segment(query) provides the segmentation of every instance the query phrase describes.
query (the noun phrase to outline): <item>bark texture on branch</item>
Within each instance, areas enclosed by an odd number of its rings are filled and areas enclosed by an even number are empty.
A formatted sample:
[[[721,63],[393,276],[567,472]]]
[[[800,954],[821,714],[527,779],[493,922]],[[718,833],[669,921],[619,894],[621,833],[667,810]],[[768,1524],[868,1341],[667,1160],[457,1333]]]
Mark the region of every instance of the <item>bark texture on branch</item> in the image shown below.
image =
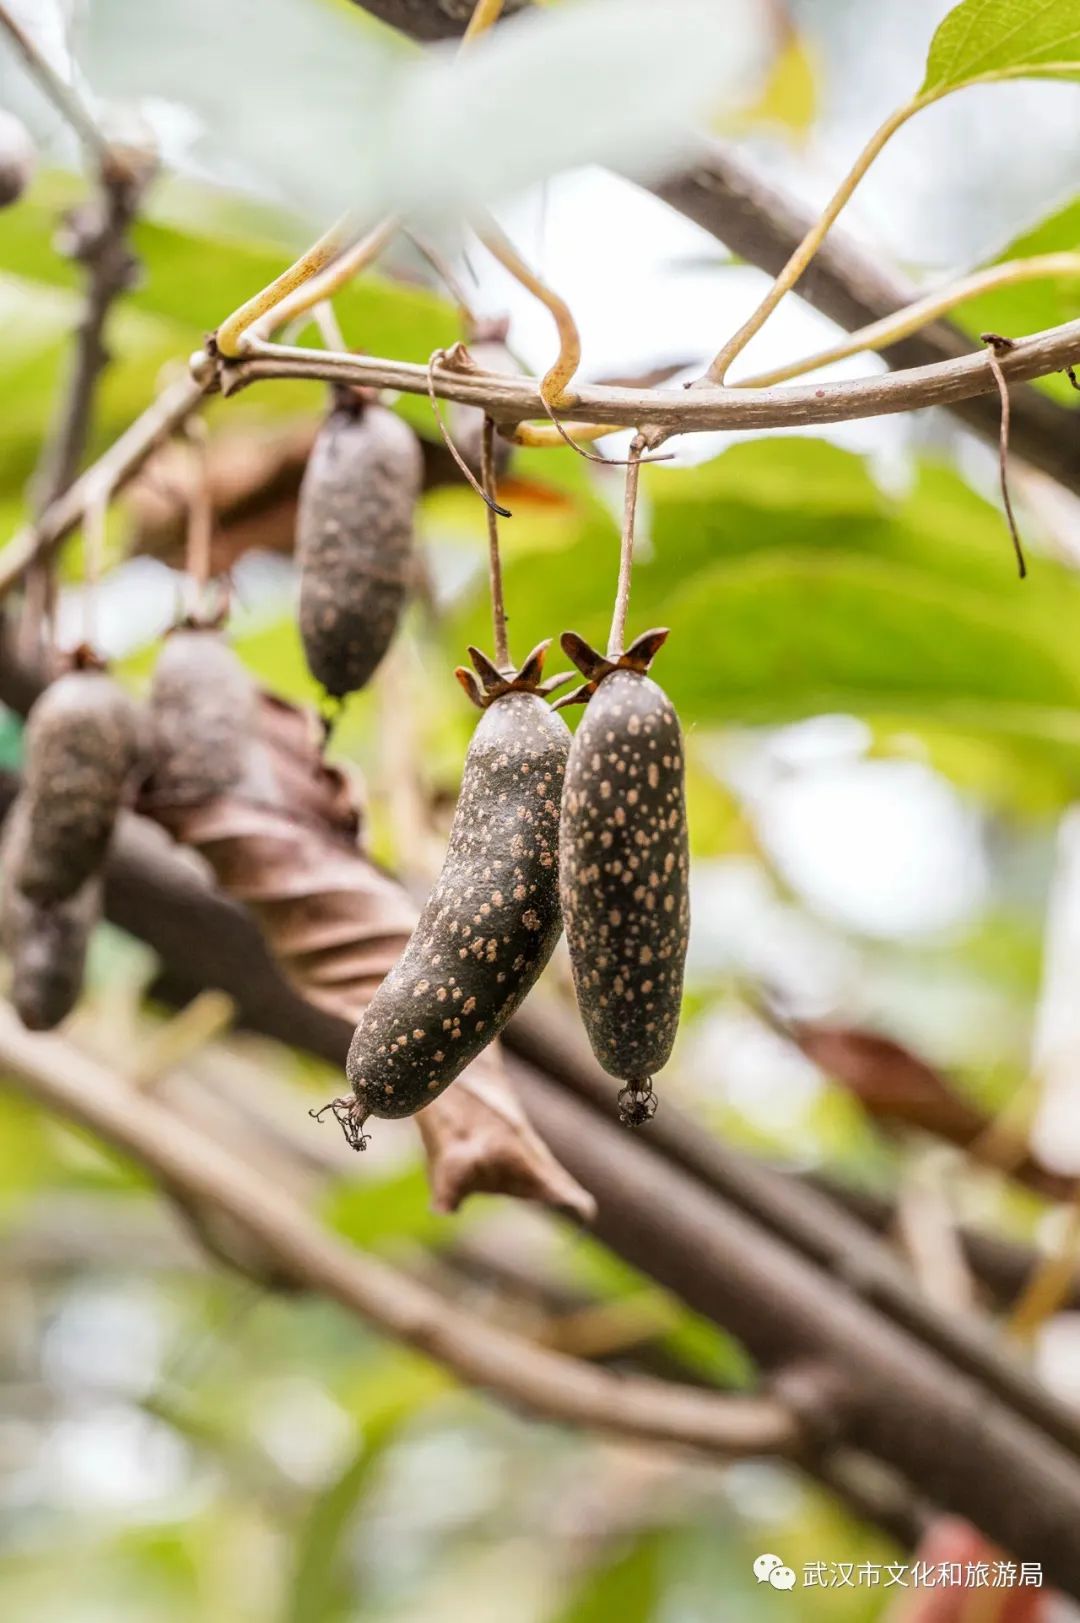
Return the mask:
[[[727,1456],[800,1452],[802,1427],[782,1401],[767,1397],[731,1397],[648,1377],[617,1376],[484,1322],[417,1280],[335,1238],[292,1197],[145,1093],[117,1082],[101,1065],[55,1035],[34,1036],[24,1030],[8,1004],[0,1004],[0,1057],[5,1073],[26,1091],[130,1153],[182,1199],[217,1211],[257,1242],[287,1280],[320,1291],[452,1370],[467,1382],[556,1421],[587,1426],[643,1440],[701,1448]]]
[[[636,1141],[532,1067],[521,1067],[529,1109],[553,1151],[599,1200],[598,1234],[635,1265],[741,1338],[767,1369],[809,1359],[838,1371],[851,1404],[850,1439],[854,1446],[890,1464],[929,1497],[978,1523],[993,1539],[1027,1559],[1043,1561],[1049,1579],[1080,1594],[1080,1549],[1071,1533],[1080,1510],[1080,1459],[923,1343],[891,1324],[847,1288],[646,1143]],[[156,830],[131,821],[119,839],[108,886],[110,917],[150,943],[189,988],[196,979],[233,991],[246,1019],[289,1044],[307,1042],[322,1057],[341,1064],[350,1034],[348,1022],[310,1008],[283,982],[252,924],[239,909],[208,889],[205,879]]]
[[[762,388],[629,389],[577,383],[555,415],[595,424],[632,425],[662,431],[649,445],[675,434],[716,430],[817,427],[827,424],[950,404],[998,392],[995,364],[1009,385],[1080,365],[1080,320],[1019,337],[1001,359],[984,349],[932,365],[829,383]],[[547,414],[539,379],[459,369],[445,362],[428,368],[414,363],[258,342],[244,358],[219,365],[219,384],[226,395],[260,380],[292,377],[421,395],[434,391],[442,399],[483,408],[504,430]]]

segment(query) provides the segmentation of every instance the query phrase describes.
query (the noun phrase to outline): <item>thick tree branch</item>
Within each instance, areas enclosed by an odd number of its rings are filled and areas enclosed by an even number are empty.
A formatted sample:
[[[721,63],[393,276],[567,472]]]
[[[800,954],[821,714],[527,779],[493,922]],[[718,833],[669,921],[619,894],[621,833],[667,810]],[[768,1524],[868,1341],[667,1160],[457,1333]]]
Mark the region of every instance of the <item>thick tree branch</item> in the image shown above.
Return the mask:
[[[836,1285],[836,1281],[649,1145],[641,1144],[532,1068],[521,1072],[533,1118],[560,1158],[599,1197],[598,1233],[628,1259],[740,1337],[767,1368],[803,1359],[836,1367],[855,1401],[852,1442],[920,1484],[927,1496],[968,1516],[1007,1546],[1044,1562],[1057,1581],[1080,1589],[1080,1553],[1060,1521],[1080,1512],[1080,1467],[1053,1441],[972,1379]],[[194,865],[169,848],[161,832],[131,819],[119,839],[109,883],[109,916],[150,943],[179,976],[225,986],[235,995],[244,1017],[268,1034],[341,1064],[350,1034],[347,1023],[313,1009],[284,985],[244,913],[211,892]]]
[[[851,1287],[878,1289],[880,1270],[863,1282],[864,1254],[846,1252],[840,1236],[809,1206],[810,1239],[792,1243],[799,1216],[753,1188],[756,1170],[746,1163],[733,1179],[723,1168],[724,1147],[687,1128],[678,1165],[659,1138],[634,1142],[602,1110],[585,1104],[545,1072],[519,1067],[530,1113],[558,1157],[599,1200],[596,1232],[630,1261],[739,1337],[766,1370],[806,1363],[835,1371],[849,1398],[850,1445],[887,1463],[945,1508],[965,1515],[1006,1547],[1043,1563],[1051,1580],[1080,1593],[1080,1553],[1072,1533],[1080,1508],[1080,1455],[1071,1418],[1036,1388],[1013,1392],[1001,1370],[984,1379],[992,1349],[961,1345],[956,1360],[852,1294]],[[283,983],[250,919],[210,890],[197,865],[170,848],[161,832],[130,819],[118,839],[107,893],[110,916],[148,941],[182,983],[219,985],[234,996],[243,1016],[269,1034],[341,1064],[351,1032],[349,1023],[311,1008]],[[805,1247],[835,1251],[837,1275],[810,1259]],[[25,704],[27,684],[5,683],[5,698]],[[727,1179],[731,1195],[708,1185]]]
[[[553,1420],[608,1431],[642,1440],[687,1446],[731,1457],[769,1453],[798,1453],[803,1441],[800,1425],[782,1402],[766,1397],[729,1397],[646,1377],[618,1376],[532,1343],[479,1320],[418,1281],[335,1239],[291,1197],[155,1100],[117,1082],[106,1070],[61,1038],[27,1034],[8,1005],[0,1003],[0,1066],[23,1091],[94,1131],[131,1156],[168,1187],[200,1206],[208,1205],[240,1227],[297,1284],[320,1291],[408,1345],[445,1365],[462,1379]]]

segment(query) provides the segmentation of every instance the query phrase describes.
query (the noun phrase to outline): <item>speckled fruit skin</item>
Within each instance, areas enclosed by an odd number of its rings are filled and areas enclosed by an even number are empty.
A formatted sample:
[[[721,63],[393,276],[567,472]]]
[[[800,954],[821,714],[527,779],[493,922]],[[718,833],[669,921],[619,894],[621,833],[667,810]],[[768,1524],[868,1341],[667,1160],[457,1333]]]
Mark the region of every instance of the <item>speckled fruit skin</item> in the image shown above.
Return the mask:
[[[14,876],[21,891],[33,901],[52,905],[70,898],[102,864],[119,809],[134,778],[144,765],[144,725],[136,704],[109,676],[100,671],[78,670],[61,677],[46,690],[31,710],[26,729],[25,791],[30,822],[28,837]]]
[[[319,431],[300,490],[296,551],[300,570],[300,629],[309,668],[331,696],[340,697],[364,687],[387,651],[398,624],[408,588],[413,555],[413,515],[422,480],[422,455],[415,434],[398,416],[379,405],[345,406],[333,410]]]
[[[656,682],[639,670],[613,667],[599,677],[573,741],[567,767],[560,837],[560,893],[577,999],[595,1057],[608,1073],[631,1084],[647,1082],[669,1059],[678,1026],[689,924],[688,878],[689,864],[684,788],[684,747],[679,721],[670,700]]]
[[[21,1021],[31,1031],[53,1030],[71,1012],[81,992],[88,941],[103,909],[103,886],[99,875],[92,875],[72,896],[50,906],[32,901],[20,891],[14,880],[14,871],[27,839],[28,809],[24,796],[18,797],[6,821],[0,862],[3,868],[2,912],[0,931],[12,968],[10,998]]]
[[[167,637],[155,668],[149,702],[152,774],[145,795],[150,804],[179,805],[200,804],[231,789],[243,774],[245,746],[256,724],[257,693],[254,683],[237,655],[214,630],[181,627]]]
[[[525,997],[549,959],[561,930],[557,876],[558,834],[563,781],[570,740],[568,728],[536,692],[509,691],[486,707],[470,745],[444,867],[403,956],[381,985],[353,1036],[346,1071],[363,1114],[397,1118],[416,1112],[444,1090],[499,1032]]]

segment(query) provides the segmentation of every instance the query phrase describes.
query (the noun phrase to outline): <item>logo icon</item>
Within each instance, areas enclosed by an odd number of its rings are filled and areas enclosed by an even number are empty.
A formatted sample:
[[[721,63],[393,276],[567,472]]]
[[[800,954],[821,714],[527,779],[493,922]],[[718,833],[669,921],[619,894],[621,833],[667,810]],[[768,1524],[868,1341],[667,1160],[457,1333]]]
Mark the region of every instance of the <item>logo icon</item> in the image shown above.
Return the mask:
[[[786,1591],[792,1589],[797,1581],[795,1572],[783,1562],[782,1558],[773,1553],[763,1553],[754,1560],[753,1570],[758,1583],[769,1583],[773,1588]]]

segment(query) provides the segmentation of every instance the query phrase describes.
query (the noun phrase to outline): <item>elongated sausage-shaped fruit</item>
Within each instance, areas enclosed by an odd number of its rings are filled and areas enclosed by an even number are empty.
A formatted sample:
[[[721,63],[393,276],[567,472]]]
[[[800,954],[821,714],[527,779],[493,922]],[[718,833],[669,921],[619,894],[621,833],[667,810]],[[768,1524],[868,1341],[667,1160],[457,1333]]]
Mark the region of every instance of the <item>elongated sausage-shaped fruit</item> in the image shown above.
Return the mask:
[[[30,813],[24,796],[18,796],[5,825],[0,863],[3,869],[1,938],[12,967],[10,998],[21,1021],[31,1031],[54,1029],[72,1010],[81,991],[88,941],[102,913],[103,885],[100,876],[92,874],[73,895],[52,905],[31,901],[18,887],[13,877],[26,843]]]
[[[333,409],[318,433],[301,485],[296,548],[300,574],[300,629],[309,668],[331,696],[338,698],[364,687],[387,651],[399,621],[408,588],[413,558],[413,515],[422,480],[422,456],[415,434],[402,419],[380,405],[348,402]]]
[[[256,724],[258,690],[239,657],[215,630],[180,626],[167,636],[155,669],[149,703],[152,773],[144,794],[152,805],[198,805],[232,789],[243,774],[245,749]]]
[[[32,900],[52,905],[71,897],[103,863],[115,821],[126,794],[144,763],[144,725],[135,701],[101,670],[78,670],[62,676],[47,689],[31,709],[26,728],[25,790],[30,828],[14,875],[21,891]]]
[[[356,1097],[335,1112],[359,1145],[359,1129],[366,1116],[397,1117],[413,1114],[442,1092],[501,1030],[547,964],[561,930],[557,878],[558,831],[563,779],[571,737],[565,723],[549,707],[544,696],[566,678],[541,679],[546,642],[532,652],[519,671],[501,671],[476,649],[469,650],[478,675],[460,668],[457,677],[483,712],[470,744],[444,867],[401,958],[382,983],[353,1035],[346,1071]]]
[[[637,1126],[656,1111],[651,1079],[669,1058],[678,1026],[689,924],[687,831],[684,792],[684,746],[677,714],[663,690],[645,673],[668,632],[643,633],[619,658],[604,658],[574,633],[565,633],[561,646],[587,678],[586,684],[560,703],[586,700],[586,711],[573,740],[567,767],[560,835],[560,891],[577,999],[594,1054],[604,1069],[627,1084],[619,1094],[622,1119]]]

